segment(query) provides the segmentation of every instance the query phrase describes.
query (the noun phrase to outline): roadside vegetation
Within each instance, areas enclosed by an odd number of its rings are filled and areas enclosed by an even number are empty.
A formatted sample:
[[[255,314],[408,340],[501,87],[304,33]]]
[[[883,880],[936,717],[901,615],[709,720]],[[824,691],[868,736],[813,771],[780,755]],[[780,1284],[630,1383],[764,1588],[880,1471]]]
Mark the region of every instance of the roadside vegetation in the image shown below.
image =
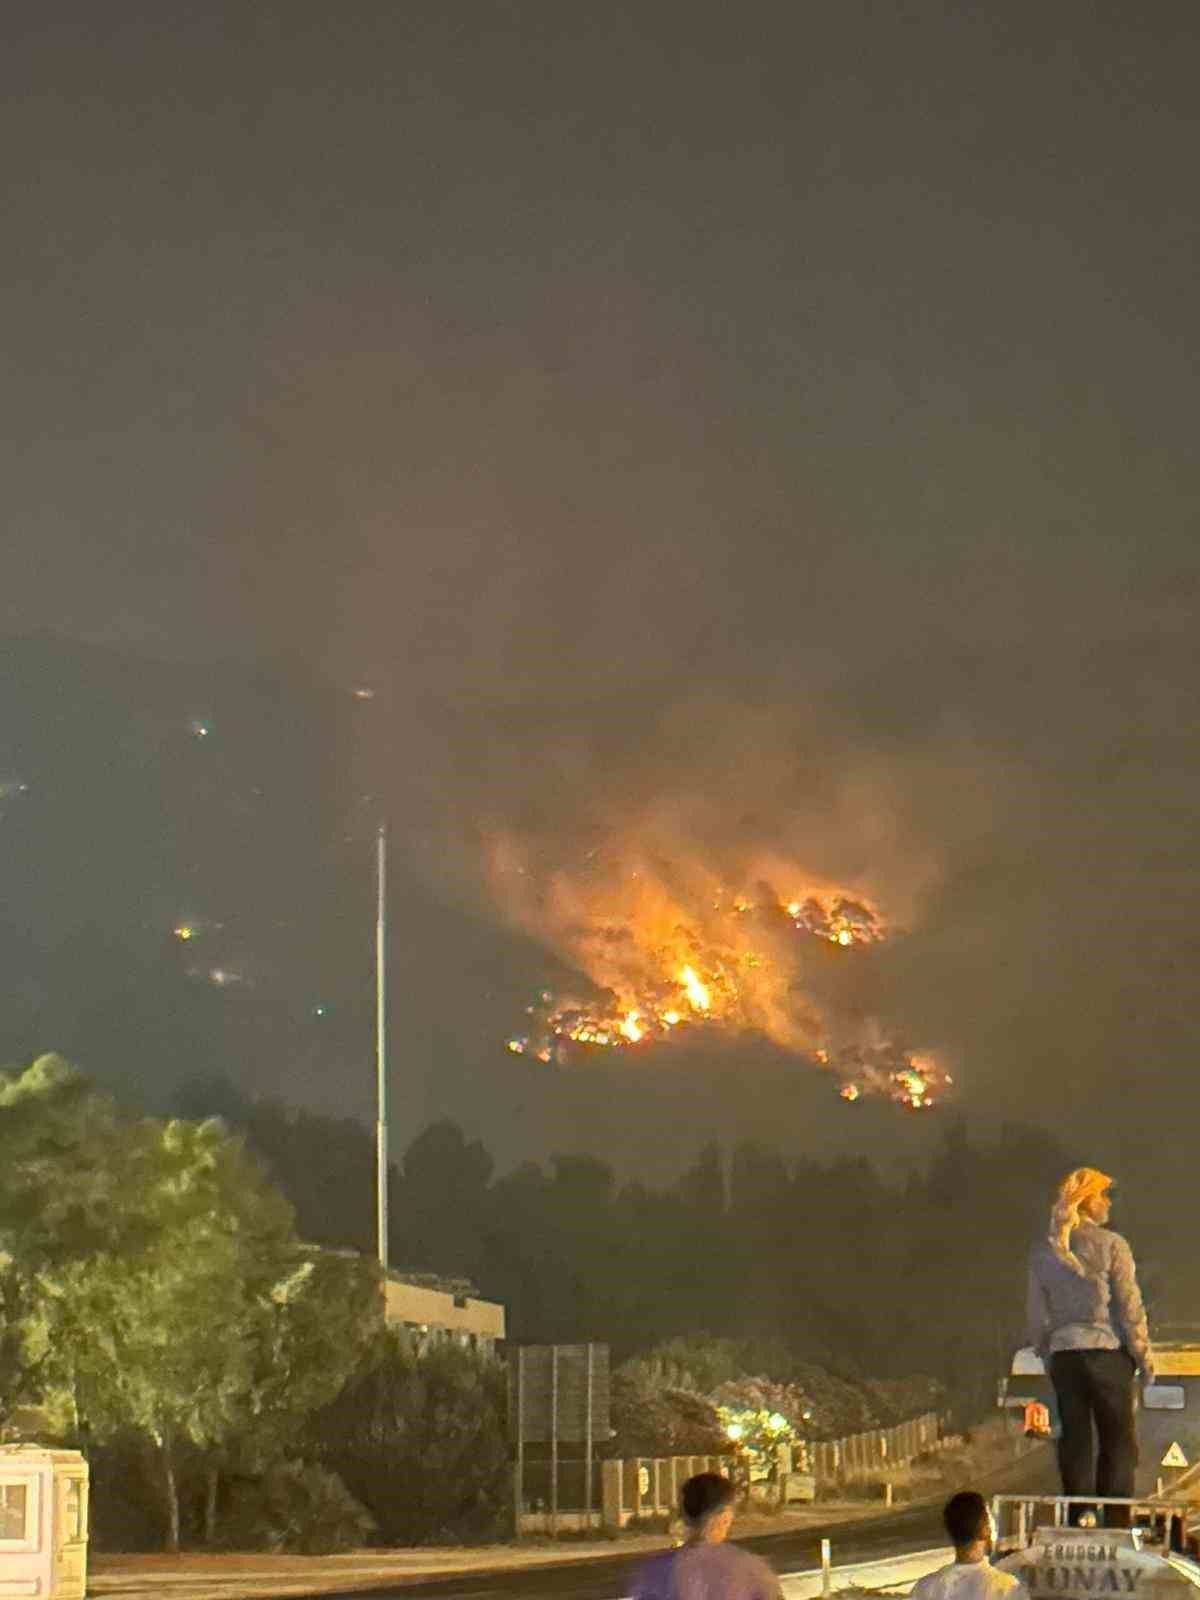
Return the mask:
[[[314,1139],[308,1123],[235,1102],[218,1115],[142,1118],[117,1105],[58,1055],[0,1075],[0,1423],[6,1434],[79,1446],[93,1466],[93,1539],[98,1547],[337,1551],[358,1546],[490,1542],[512,1532],[512,1494],[505,1369],[494,1359],[445,1344],[415,1351],[402,1334],[384,1327],[376,1263],[331,1203],[322,1214],[312,1197],[370,1188],[339,1170],[358,1137]],[[470,1278],[508,1306],[517,1339],[604,1339],[613,1346],[612,1431],[601,1452],[618,1457],[754,1452],[863,1432],[927,1411],[985,1414],[984,1384],[1008,1342],[993,1322],[997,1293],[987,1258],[961,1249],[962,1225],[942,1200],[961,1191],[964,1163],[1006,1192],[1019,1148],[1026,1164],[1056,1160],[1049,1147],[1006,1138],[989,1154],[951,1135],[927,1179],[909,1184],[898,1229],[895,1196],[862,1164],[790,1168],[762,1149],[735,1151],[727,1180],[716,1152],[707,1152],[669,1194],[617,1187],[602,1164],[576,1156],[494,1178],[486,1151],[446,1123],[416,1138],[394,1183],[402,1260]],[[806,1256],[778,1220],[820,1191],[823,1234]],[[969,1280],[950,1306],[951,1261]],[[904,1245],[918,1218],[924,1242],[915,1256]]]

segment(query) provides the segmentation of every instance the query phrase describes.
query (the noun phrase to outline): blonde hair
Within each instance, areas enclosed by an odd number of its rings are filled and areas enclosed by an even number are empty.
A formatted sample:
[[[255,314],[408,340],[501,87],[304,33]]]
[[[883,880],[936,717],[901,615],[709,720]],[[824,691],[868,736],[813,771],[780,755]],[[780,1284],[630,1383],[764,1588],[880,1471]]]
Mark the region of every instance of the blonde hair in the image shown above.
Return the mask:
[[[1061,1181],[1056,1192],[1047,1240],[1057,1258],[1080,1276],[1086,1276],[1086,1268],[1070,1248],[1071,1233],[1081,1222],[1081,1209],[1084,1203],[1103,1194],[1112,1185],[1113,1179],[1096,1169],[1084,1167],[1072,1171]]]

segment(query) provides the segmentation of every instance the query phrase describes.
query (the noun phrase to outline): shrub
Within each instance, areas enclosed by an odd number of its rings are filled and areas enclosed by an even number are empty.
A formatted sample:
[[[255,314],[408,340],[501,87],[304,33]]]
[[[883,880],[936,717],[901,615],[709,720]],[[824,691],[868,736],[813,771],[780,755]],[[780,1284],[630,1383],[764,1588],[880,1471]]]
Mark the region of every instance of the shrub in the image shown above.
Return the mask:
[[[108,1551],[139,1551],[161,1548],[165,1531],[159,1496],[150,1480],[144,1444],[134,1436],[123,1436],[103,1445],[90,1447],[88,1453],[91,1478],[90,1511],[90,1540],[94,1549]]]
[[[622,1458],[721,1454],[729,1449],[729,1443],[715,1406],[703,1396],[683,1389],[644,1387],[637,1372],[620,1371],[613,1375],[611,1390],[611,1422],[615,1436],[603,1447],[606,1454]]]
[[[485,1542],[511,1532],[512,1483],[507,1432],[507,1379],[504,1367],[493,1359],[450,1345],[436,1345],[416,1356],[404,1340],[389,1333],[337,1399],[311,1419],[308,1432],[311,1453],[336,1472],[371,1511],[387,1544]]]
[[[376,1530],[374,1520],[334,1473],[319,1465],[295,1462],[276,1465],[256,1480],[241,1480],[234,1486],[224,1532],[227,1547],[242,1550],[285,1551],[306,1554],[329,1554],[358,1548],[369,1541]]]

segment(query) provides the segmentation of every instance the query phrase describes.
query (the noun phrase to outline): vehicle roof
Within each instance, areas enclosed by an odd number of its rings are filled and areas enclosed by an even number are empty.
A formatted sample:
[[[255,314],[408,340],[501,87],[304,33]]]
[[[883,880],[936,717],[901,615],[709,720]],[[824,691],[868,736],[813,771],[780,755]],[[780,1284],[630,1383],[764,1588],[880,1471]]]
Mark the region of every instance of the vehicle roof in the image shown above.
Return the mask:
[[[1156,1373],[1158,1377],[1177,1376],[1200,1376],[1200,1341],[1156,1342],[1153,1346]]]

